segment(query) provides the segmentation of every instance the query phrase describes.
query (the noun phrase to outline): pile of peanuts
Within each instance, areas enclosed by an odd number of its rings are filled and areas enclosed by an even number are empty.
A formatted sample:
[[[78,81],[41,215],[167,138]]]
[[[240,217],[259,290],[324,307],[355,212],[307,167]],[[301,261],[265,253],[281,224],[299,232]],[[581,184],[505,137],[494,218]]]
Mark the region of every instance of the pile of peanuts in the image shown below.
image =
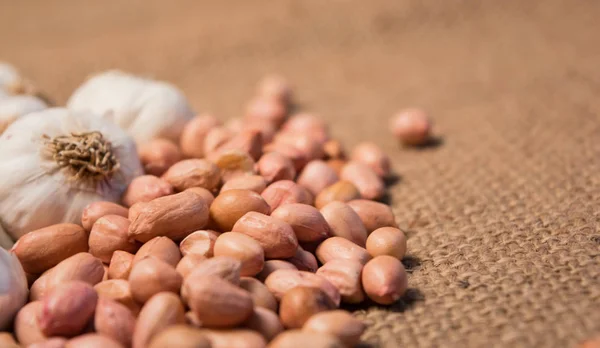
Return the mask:
[[[11,250],[20,260],[30,283],[30,302],[21,309],[14,322],[14,335],[22,347],[44,348],[129,347],[137,348],[198,347],[228,348],[353,347],[358,343],[366,325],[346,311],[339,309],[341,304],[357,304],[368,300],[386,306],[400,299],[407,289],[407,274],[400,260],[406,253],[406,241],[390,207],[377,201],[385,192],[384,178],[390,174],[390,160],[374,143],[360,143],[347,158],[341,143],[330,138],[326,124],[308,112],[288,116],[292,103],[291,89],[283,79],[271,77],[260,83],[257,95],[249,104],[244,117],[222,125],[211,115],[199,115],[186,126],[179,145],[159,138],[138,148],[147,175],[135,178],[122,198],[122,204],[96,201],[84,210],[80,224],[57,224],[25,234]],[[429,125],[419,121],[413,110],[395,131],[406,143],[417,144],[427,135]],[[1,347],[18,347],[9,334],[0,335]]]

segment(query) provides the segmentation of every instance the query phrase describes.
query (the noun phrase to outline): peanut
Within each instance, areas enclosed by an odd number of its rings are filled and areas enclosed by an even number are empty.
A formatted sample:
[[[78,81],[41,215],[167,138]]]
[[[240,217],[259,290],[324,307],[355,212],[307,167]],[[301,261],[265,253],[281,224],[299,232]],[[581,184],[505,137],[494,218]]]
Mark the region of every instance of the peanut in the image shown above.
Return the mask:
[[[248,190],[229,190],[218,195],[210,207],[210,217],[214,223],[218,226],[221,231],[231,231],[235,223],[248,212],[253,211],[268,215],[271,211],[270,207],[258,193]]]
[[[205,200],[206,204],[209,206],[211,205],[215,198],[211,191],[201,187],[192,187],[185,190],[191,192],[192,192],[198,195]]]
[[[229,348],[233,347],[238,348],[266,348],[266,341],[260,334],[254,331],[245,329],[219,330],[214,330],[204,329],[200,331],[207,336],[211,342],[211,348]]]
[[[74,280],[81,280],[93,286],[102,280],[105,272],[101,261],[88,253],[78,253],[62,261],[54,267],[43,273],[32,285],[30,291],[30,299],[33,301],[41,299],[55,287],[62,283]]]
[[[204,155],[205,157],[209,154],[213,153],[219,147],[224,144],[232,138],[236,134],[231,130],[221,126],[216,126],[218,127],[214,127],[207,133],[203,143]]]
[[[293,257],[285,259],[289,262],[296,266],[298,270],[303,271],[307,271],[313,273],[317,271],[318,265],[315,256],[311,253],[304,250],[299,246],[296,253]]]
[[[335,259],[354,260],[364,264],[369,261],[371,257],[367,250],[342,237],[331,237],[322,242],[317,248],[316,255],[320,262],[324,264]]]
[[[262,307],[275,312],[277,311],[278,305],[277,301],[266,286],[261,282],[255,278],[247,277],[241,277],[239,287],[249,292],[251,296],[256,307]]]
[[[338,174],[322,160],[313,160],[306,165],[298,177],[297,182],[299,185],[304,187],[314,196],[318,195],[325,188],[339,181]]]
[[[336,287],[324,278],[315,274],[309,272],[285,269],[279,269],[270,274],[265,281],[265,284],[274,296],[279,300],[290,290],[298,286],[318,288],[322,290],[330,297],[334,304],[339,305],[341,299],[340,294]]]
[[[292,162],[295,172],[299,171],[311,160],[306,153],[292,144],[281,142],[278,143],[272,142],[264,147],[264,151],[268,153],[272,152],[276,152],[286,157]]]
[[[272,98],[286,105],[290,104],[292,99],[292,89],[289,83],[283,77],[276,75],[267,75],[259,82],[257,90],[257,94],[262,97],[268,98]]]
[[[318,288],[298,286],[286,292],[281,300],[279,313],[281,322],[286,328],[301,328],[308,319],[314,315],[320,312],[331,310],[337,307],[335,303],[331,299],[325,292]]]
[[[136,203],[141,202],[148,202],[154,199],[173,194],[174,190],[171,184],[153,175],[145,175],[134,178],[130,183],[122,197],[122,200],[126,207],[130,207]]]
[[[293,162],[287,157],[277,152],[268,152],[261,157],[257,164],[258,171],[266,180],[269,183],[275,182],[281,180],[295,180],[296,172]]]
[[[88,236],[85,230],[80,226],[73,224],[65,223],[50,226],[30,232],[21,237],[13,247],[12,250],[20,262],[25,272],[33,274],[40,274],[53,267],[67,258],[81,252],[85,252],[88,250],[87,241]]]
[[[289,180],[283,180],[272,183],[264,190],[261,195],[266,202],[267,202],[273,211],[283,204],[299,203],[312,205],[313,201],[313,195],[304,188]]]
[[[388,205],[373,201],[361,199],[353,200],[347,203],[357,214],[360,218],[368,233],[370,233],[381,227],[397,227],[392,209]]]
[[[263,269],[260,273],[256,275],[256,278],[263,282],[264,282],[269,275],[279,269],[298,270],[296,266],[291,263],[287,261],[279,260],[266,260]]]
[[[116,215],[106,215],[96,221],[91,230],[88,241],[90,253],[105,263],[109,263],[114,252],[118,250],[134,253],[140,248],[141,244],[132,239],[128,236],[128,232],[130,225],[130,221],[124,217]]]
[[[343,168],[340,176],[342,180],[346,180],[352,182],[357,188],[363,198],[374,200],[382,197],[385,189],[383,181],[368,165],[355,161],[349,161]]]
[[[210,230],[200,230],[192,233],[182,240],[180,244],[180,248],[181,254],[185,256],[192,255],[202,256],[208,258],[212,257],[214,253],[214,245],[220,233]]]
[[[83,228],[89,232],[92,228],[95,222],[100,218],[106,215],[118,215],[127,218],[129,213],[127,208],[112,202],[99,201],[90,204],[84,208],[81,219]]]
[[[27,348],[64,348],[67,342],[67,339],[60,337],[53,337],[45,341],[32,344],[32,345],[27,346]],[[21,346],[16,345],[13,347],[17,348]],[[5,348],[7,347],[3,346],[1,347]],[[10,346],[7,348],[11,348]]]
[[[204,139],[212,128],[219,126],[220,122],[213,116],[208,114],[203,114],[195,117],[186,124],[181,135],[180,142],[180,146],[183,156],[190,158],[200,158],[204,157]]]
[[[214,256],[229,256],[241,261],[241,265],[240,276],[253,276],[260,272],[264,265],[264,251],[260,244],[255,240],[247,235],[236,232],[227,232],[220,235],[217,239],[214,246]]]
[[[323,207],[320,211],[324,218],[327,222],[331,230],[332,235],[347,239],[364,248],[367,237],[367,232],[358,214],[349,206],[346,203],[334,201]]]
[[[180,192],[192,187],[201,187],[211,191],[217,188],[220,182],[220,170],[215,164],[207,160],[201,159],[187,159],[176,163],[169,168],[162,176],[162,179],[171,184],[176,191]]]
[[[175,267],[181,259],[181,255],[178,247],[172,240],[166,237],[155,237],[140,247],[133,260],[133,265],[149,256],[159,259]]]
[[[118,250],[114,252],[112,257],[110,261],[108,272],[108,279],[128,279],[133,263],[134,255],[125,251]]]
[[[389,125],[392,132],[403,144],[415,146],[425,144],[429,141],[432,124],[427,114],[423,110],[415,108],[409,108],[401,111],[392,117]]]
[[[41,301],[32,301],[21,308],[16,317],[15,316],[14,329],[15,335],[20,344],[25,347],[35,343],[46,341],[47,338],[42,331],[38,321],[38,317],[42,312],[44,306]]]
[[[231,179],[224,184],[221,189],[221,194],[227,191],[239,189],[240,190],[249,190],[258,193],[259,195],[263,192],[267,185],[267,180],[259,175],[248,175],[244,176],[239,176]]]
[[[318,141],[324,144],[329,138],[329,131],[326,123],[315,115],[308,113],[300,113],[291,117],[282,127],[282,132],[287,133],[296,133],[305,134]]]
[[[387,305],[394,303],[404,294],[407,288],[407,275],[404,267],[400,261],[394,257],[386,255],[382,255],[374,258],[364,266],[362,274],[362,284],[367,296],[378,304]]]
[[[335,259],[330,261],[329,261],[317,270],[316,274],[326,279],[336,287],[340,293],[343,303],[361,303],[365,298],[365,294],[362,288],[361,277],[363,267],[363,263],[353,260]]]
[[[112,279],[97,284],[94,288],[98,294],[99,298],[107,298],[115,301],[123,305],[129,309],[134,316],[138,316],[140,309],[140,305],[134,301],[132,296],[129,283],[127,280],[119,279]]]
[[[178,296],[170,292],[163,292],[155,295],[149,300],[145,304],[139,314],[138,319],[135,325],[134,332],[132,339],[132,348],[142,348],[147,347],[154,337],[167,328],[174,325],[185,323],[185,313],[183,305]]]
[[[248,131],[255,131],[260,133],[262,140],[262,144],[263,146],[267,144],[271,143],[277,131],[276,127],[270,122],[265,122],[258,120],[251,120],[246,122],[242,122],[239,132]]]
[[[217,276],[230,282],[233,284],[238,285],[240,282],[241,262],[234,258],[226,256],[216,256],[199,263],[186,278],[193,277]]]
[[[223,149],[211,154],[210,160],[214,162],[221,172],[221,177],[223,182],[227,182],[237,177],[242,177],[256,174],[254,173],[255,161],[248,153],[238,149]]]
[[[291,226],[297,238],[301,242],[311,242],[320,241],[328,237],[330,233],[330,229],[322,214],[314,207],[306,204],[296,203],[282,205],[271,213],[271,218],[272,217],[287,223]]]
[[[280,321],[278,315],[274,312],[267,309],[266,308],[256,307],[253,313],[247,321],[243,324],[247,328],[258,332],[268,341],[270,341],[284,330],[283,326]]]
[[[321,191],[316,197],[315,201],[315,205],[317,209],[322,209],[326,205],[334,201],[347,202],[361,198],[360,193],[354,184],[348,181],[341,180],[326,188]]]
[[[176,144],[166,139],[153,139],[141,145],[138,149],[138,153],[146,174],[160,176],[175,163],[181,160],[182,156]]]
[[[92,333],[90,333],[83,335],[79,336],[72,339],[67,342],[64,348],[125,348],[121,344],[114,340],[106,336]]]
[[[301,157],[305,159],[304,163],[300,162],[295,163],[297,172],[300,170],[309,162],[316,159],[320,159],[324,158],[323,141],[316,138],[313,134],[307,133],[297,133],[281,132],[275,136],[273,143],[276,148],[284,144],[290,145],[300,151]]]
[[[269,97],[256,97],[247,104],[244,119],[246,121],[255,121],[268,122],[272,124],[276,127],[279,127],[285,120],[287,116],[287,111],[285,105],[277,99]]]
[[[237,326],[249,318],[253,311],[253,302],[252,298],[248,292],[239,288],[227,281],[215,276],[193,277],[189,276],[184,282],[187,294],[187,303],[192,310],[203,324],[203,326],[209,327],[224,328]]]
[[[352,152],[351,157],[352,160],[366,164],[379,176],[383,178],[389,176],[391,171],[389,158],[378,146],[373,143],[367,142],[362,142],[355,147]]]
[[[93,287],[89,284],[81,281],[69,281],[55,287],[43,298],[42,302],[43,306],[37,317],[40,329],[45,336],[74,336],[81,333],[93,316],[98,298],[97,294]]]
[[[279,258],[292,257],[295,253],[298,246],[298,242],[293,230],[289,224],[266,215],[256,212],[248,212],[237,221],[231,230],[245,234],[256,240],[263,248],[265,257],[270,258]]]
[[[343,310],[334,310],[316,314],[307,320],[303,326],[302,331],[334,335],[348,347],[353,347],[359,343],[361,335],[362,335],[366,328],[365,324],[351,315],[351,314]]]
[[[197,329],[183,325],[174,325],[167,328],[155,336],[152,340],[148,348],[169,348],[173,347],[184,348],[211,348],[211,344],[207,336]]]
[[[157,198],[150,202],[145,203],[141,202],[136,204],[136,216],[130,216],[131,224],[129,230],[129,236],[141,242],[147,242],[153,238],[160,236],[165,236],[175,240],[181,240],[194,231],[204,228],[208,221],[208,206],[205,200],[195,193],[185,191],[174,195]]]
[[[262,134],[260,131],[252,129],[242,129],[239,133],[235,135],[229,140],[225,143],[217,148],[216,152],[220,152],[230,150],[238,150],[247,153],[255,161],[259,159],[262,154],[262,147],[263,143]],[[210,153],[210,157],[214,156]]]
[[[95,311],[94,321],[95,331],[100,334],[107,336],[127,347],[131,346],[131,342],[134,331],[136,319],[135,317],[127,307],[116,301],[106,298],[100,298],[97,303]]]
[[[342,144],[337,140],[328,140],[328,141],[324,143],[323,147],[326,158],[331,159],[344,159],[345,157],[345,152]]]
[[[133,299],[140,303],[144,303],[157,293],[170,291],[174,293],[179,294],[183,279],[181,275],[176,271],[174,267],[158,259],[152,257],[148,257],[140,261],[133,266],[129,278],[130,288]]]
[[[7,332],[0,332],[0,346],[4,348],[20,348],[20,346],[15,340],[11,334]],[[31,346],[36,346],[36,343]],[[39,346],[38,348],[42,347],[43,346]]]
[[[312,332],[301,330],[288,330],[279,335],[270,343],[269,348],[294,348],[299,347],[322,348],[347,348],[338,338],[332,335]]]
[[[369,236],[366,243],[366,248],[370,255],[374,257],[382,255],[388,255],[396,258],[400,260],[403,258],[406,252],[407,244],[406,237],[402,231],[393,227],[382,227],[372,232]]]
[[[177,265],[176,270],[183,278],[187,277],[198,265],[206,259],[206,257],[200,255],[190,254],[191,255],[184,256]]]

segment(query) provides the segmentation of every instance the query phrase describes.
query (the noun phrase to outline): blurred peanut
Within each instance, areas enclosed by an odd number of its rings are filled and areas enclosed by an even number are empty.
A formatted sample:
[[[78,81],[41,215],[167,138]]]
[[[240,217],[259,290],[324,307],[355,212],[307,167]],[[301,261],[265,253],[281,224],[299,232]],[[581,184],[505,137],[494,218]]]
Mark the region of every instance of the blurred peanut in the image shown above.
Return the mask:
[[[111,338],[120,343],[126,347],[130,347],[135,325],[136,319],[135,317],[128,308],[120,303],[108,298],[100,298],[97,303],[94,318],[94,326],[96,332]]]
[[[15,318],[14,325],[14,332],[17,339],[21,345],[26,347],[32,344],[45,341],[47,340],[47,336],[43,333],[37,317],[41,315],[44,306],[42,301],[32,301],[20,309]]]
[[[203,145],[204,155],[205,156],[216,151],[220,146],[224,144],[232,138],[235,134],[233,131],[224,127],[218,126],[211,129],[206,135],[204,139]]]
[[[373,200],[381,198],[383,196],[385,187],[381,178],[368,165],[355,161],[350,161],[343,168],[340,176],[342,180],[346,180],[352,182],[357,188],[363,198]]]
[[[195,267],[186,279],[193,277],[197,278],[209,276],[215,276],[226,280],[238,286],[240,282],[240,275],[242,264],[238,259],[226,256],[216,256],[214,257],[203,261]]]
[[[98,294],[99,298],[107,298],[115,301],[123,305],[129,309],[134,316],[137,316],[140,310],[140,305],[134,301],[130,290],[130,286],[128,281],[123,279],[112,279],[96,284],[94,288]]]
[[[317,195],[324,189],[339,181],[337,173],[322,160],[313,160],[306,165],[297,180],[298,185],[305,187],[313,196]]]
[[[155,295],[147,301],[140,312],[135,326],[134,333],[132,338],[133,348],[143,348],[147,347],[154,337],[164,330],[171,326],[185,323],[185,313],[183,305],[180,300],[178,295],[168,292],[162,292]]]
[[[126,348],[116,341],[104,335],[97,334],[93,333],[89,333],[73,338],[67,342],[64,348]]]
[[[58,285],[51,290],[42,300],[42,308],[37,317],[40,329],[45,336],[66,336],[71,337],[81,333],[91,319],[93,318],[98,296],[94,289],[90,284],[80,281],[70,281]]]
[[[213,154],[210,158],[216,165],[220,169],[222,181],[225,183],[235,178],[249,176],[255,174],[255,161],[247,152],[237,149],[224,149]]]
[[[174,189],[172,185],[158,177],[151,175],[143,175],[133,179],[127,188],[122,198],[123,203],[128,207],[130,207],[136,203],[141,202],[148,202],[157,198],[170,195],[174,193]]]
[[[272,98],[286,105],[290,104],[292,99],[292,88],[287,80],[281,76],[277,75],[266,75],[259,83],[257,89],[257,94],[262,97],[268,98]]]
[[[351,315],[349,312],[342,310],[334,310],[332,311],[322,312],[315,315],[308,319],[303,326],[302,331],[334,335],[348,347],[353,347],[359,343],[361,335],[362,335],[366,328],[365,324],[360,320]]]
[[[318,288],[298,286],[286,292],[281,299],[279,314],[281,322],[286,328],[301,328],[309,318],[318,313],[331,310],[337,307],[335,303],[331,299],[325,292]]]
[[[211,348],[211,344],[207,336],[198,329],[183,325],[174,325],[167,328],[158,334],[156,334],[147,348],[170,348],[174,347],[181,348]]]
[[[299,271],[305,271],[313,273],[317,271],[318,265],[315,256],[311,253],[304,250],[299,246],[296,253],[293,257],[285,259],[289,262],[296,266]]]
[[[277,152],[268,152],[261,157],[257,164],[257,171],[270,183],[281,180],[295,180],[296,172],[293,162],[287,157]]]
[[[138,149],[138,153],[146,174],[161,176],[170,167],[177,162],[181,160],[182,155],[177,145],[166,139],[153,139],[141,145]]]
[[[247,104],[245,113],[244,120],[249,122],[254,121],[259,121],[272,123],[275,127],[279,127],[285,120],[287,116],[287,110],[285,104],[279,100],[271,97],[256,97]]]
[[[220,182],[220,170],[215,164],[207,160],[201,159],[186,159],[178,162],[174,164],[162,175],[162,179],[169,183],[176,191],[180,192],[192,187],[201,187],[211,191],[217,188]]]
[[[415,108],[411,108],[400,111],[392,117],[389,124],[392,134],[400,140],[404,144],[413,146],[426,144],[430,140],[430,136],[432,124],[427,114],[423,110]]]
[[[264,282],[267,287],[276,298],[280,300],[288,291],[298,286],[318,288],[324,291],[336,305],[339,305],[341,297],[339,292],[336,287],[324,278],[313,273],[303,271],[284,269],[279,269],[270,274]]]
[[[393,211],[392,211],[391,207],[385,204],[373,201],[361,199],[353,200],[347,203],[359,216],[368,233],[370,233],[381,227],[397,227],[396,223]]]
[[[211,205],[215,198],[213,194],[208,190],[204,188],[200,187],[191,187],[184,191],[188,191],[196,194],[202,198],[206,203],[209,207]]]
[[[239,176],[231,179],[224,184],[221,189],[221,194],[230,190],[235,190],[239,189],[244,190],[248,190],[261,194],[267,186],[267,180],[259,175],[248,175],[246,176]]]
[[[391,166],[389,157],[376,144],[369,142],[362,142],[355,147],[352,152],[351,157],[352,160],[368,165],[377,175],[383,178],[389,176],[391,171]]]
[[[271,213],[271,217],[278,219],[289,224],[292,228],[297,238],[301,242],[309,242],[320,241],[328,237],[330,233],[330,229],[329,226],[320,212],[312,206],[306,204],[296,203],[282,205]]]
[[[187,277],[200,263],[207,259],[206,257],[200,255],[190,254],[183,257],[177,265],[176,270],[183,278]]]
[[[317,209],[321,209],[328,204],[334,201],[344,202],[348,202],[360,198],[360,193],[356,187],[351,182],[342,180],[335,183],[327,187],[320,192],[316,197],[315,201],[315,205]]]
[[[180,146],[183,156],[189,158],[201,158],[205,156],[204,145],[205,138],[211,129],[219,125],[219,121],[214,116],[207,114],[203,114],[195,117],[192,120],[188,121],[184,128],[180,138]]]
[[[202,329],[201,332],[208,337],[211,342],[211,348],[266,348],[266,342],[262,335],[254,331],[246,329],[215,330],[206,329]]]
[[[337,140],[329,140],[324,143],[323,147],[326,159],[344,159],[345,157],[345,152],[341,143]]]
[[[303,187],[292,181],[286,180],[280,180],[282,181],[277,181],[271,184],[263,191],[261,195],[266,202],[267,202],[273,211],[280,206],[285,204],[298,203],[312,205],[314,199],[311,193]]]
[[[269,346],[269,348],[295,348],[299,347],[322,348],[349,348],[341,342],[338,338],[332,335],[312,332],[303,330],[289,330],[280,334],[273,340]]]
[[[264,307],[264,308],[277,313],[278,304],[275,298],[264,284],[260,281],[254,278],[250,277],[241,277],[239,287],[249,292],[253,300],[255,307]]]
[[[269,275],[274,272],[280,269],[298,270],[296,266],[291,263],[287,261],[279,260],[266,260],[263,269],[260,273],[256,275],[256,278],[261,281],[264,282]]]
[[[270,341],[276,336],[281,333],[284,329],[277,314],[274,312],[265,308],[256,307],[252,315],[245,321],[244,326],[249,329],[253,330],[260,333],[264,337],[266,341]]]

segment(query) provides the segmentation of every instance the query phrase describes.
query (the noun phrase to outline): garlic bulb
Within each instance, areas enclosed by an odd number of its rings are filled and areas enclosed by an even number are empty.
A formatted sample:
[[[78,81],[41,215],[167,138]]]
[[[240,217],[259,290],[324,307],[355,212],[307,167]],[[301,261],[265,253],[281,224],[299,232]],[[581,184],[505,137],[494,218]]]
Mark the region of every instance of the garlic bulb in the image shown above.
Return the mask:
[[[11,325],[17,313],[26,303],[28,296],[28,285],[25,273],[19,261],[15,255],[1,248],[0,249],[0,331],[8,329]]]
[[[173,85],[163,82],[138,77],[119,71],[108,71],[94,76],[82,84],[73,94],[67,103],[67,107],[74,110],[89,110],[100,116],[112,110],[115,123],[130,133],[138,144],[140,144],[157,137],[167,138],[177,143],[185,124],[195,115],[182,92]]]
[[[2,134],[7,127],[18,118],[29,113],[42,110],[47,108],[47,104],[37,97],[26,95],[20,95],[12,96],[2,95],[0,91],[0,134]]]
[[[14,245],[14,243],[12,239],[6,232],[0,224],[0,248],[9,249]]]
[[[20,118],[8,127],[0,137],[0,198],[0,222],[11,237],[15,240],[30,231],[61,222],[80,223],[83,208],[92,202],[101,200],[117,202],[133,178],[143,173],[133,139],[115,124],[103,118],[88,112],[77,112],[63,108],[50,108],[45,110],[32,113]]]
[[[35,89],[31,83],[27,80],[22,77],[17,69],[13,66],[7,63],[0,62],[0,90],[10,95],[29,94],[35,94]]]

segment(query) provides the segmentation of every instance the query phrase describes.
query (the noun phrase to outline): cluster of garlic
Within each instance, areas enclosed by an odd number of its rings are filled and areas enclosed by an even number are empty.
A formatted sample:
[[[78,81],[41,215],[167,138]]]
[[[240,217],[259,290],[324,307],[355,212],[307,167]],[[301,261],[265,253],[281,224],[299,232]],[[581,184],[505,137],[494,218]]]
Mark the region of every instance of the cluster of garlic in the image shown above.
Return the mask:
[[[178,141],[184,126],[194,115],[189,103],[181,91],[168,83],[141,78],[119,71],[112,70],[95,75],[83,83],[71,96],[65,108],[48,108],[42,100],[30,95],[14,95],[23,80],[15,67],[0,63],[0,172],[4,173],[0,181],[0,247],[8,248],[21,236],[35,229],[62,222],[79,223],[83,208],[93,201],[110,201],[117,202],[133,178],[144,173],[135,147],[157,137]]]

